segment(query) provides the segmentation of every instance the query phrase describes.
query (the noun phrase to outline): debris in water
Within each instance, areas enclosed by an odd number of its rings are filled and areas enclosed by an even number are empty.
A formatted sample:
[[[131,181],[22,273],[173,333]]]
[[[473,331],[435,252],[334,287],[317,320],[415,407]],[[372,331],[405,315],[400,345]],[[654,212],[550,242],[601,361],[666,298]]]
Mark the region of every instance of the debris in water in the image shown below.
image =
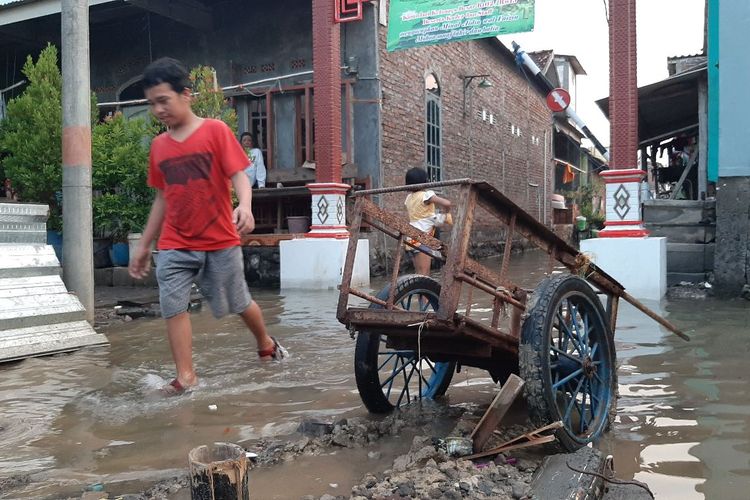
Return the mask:
[[[214,404],[210,404],[212,405],[208,405],[208,409],[211,411],[216,411],[218,410],[218,406]]]

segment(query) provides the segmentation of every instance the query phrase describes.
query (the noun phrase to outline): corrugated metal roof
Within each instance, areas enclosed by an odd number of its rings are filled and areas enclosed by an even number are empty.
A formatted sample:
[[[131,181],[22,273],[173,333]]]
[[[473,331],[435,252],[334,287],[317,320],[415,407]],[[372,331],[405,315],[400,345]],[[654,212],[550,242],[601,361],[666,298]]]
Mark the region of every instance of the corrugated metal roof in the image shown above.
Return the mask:
[[[21,3],[28,3],[36,1],[37,0],[0,0],[0,6],[3,6],[16,3],[20,4]]]
[[[695,68],[649,85],[638,88],[639,102],[638,116],[639,120],[639,141],[641,145],[647,144],[669,135],[675,131],[683,131],[698,127],[698,80],[706,77],[707,66],[705,63]],[[609,97],[595,101],[607,117],[609,117]]]

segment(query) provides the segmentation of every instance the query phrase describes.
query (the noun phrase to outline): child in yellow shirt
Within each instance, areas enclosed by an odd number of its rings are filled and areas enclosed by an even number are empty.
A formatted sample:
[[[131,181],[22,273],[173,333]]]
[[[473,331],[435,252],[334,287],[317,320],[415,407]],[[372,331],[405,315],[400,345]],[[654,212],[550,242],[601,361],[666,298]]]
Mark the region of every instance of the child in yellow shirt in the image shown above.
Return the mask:
[[[435,234],[436,226],[452,223],[450,211],[452,205],[450,201],[437,195],[433,190],[415,190],[409,194],[404,202],[409,216],[410,225],[431,236]],[[432,257],[415,248],[407,246],[408,253],[412,256],[416,274],[429,275]],[[428,182],[427,172],[423,168],[416,167],[407,171],[405,177],[405,185],[423,184]],[[420,249],[430,252],[433,250],[421,244]],[[436,206],[440,207],[447,213],[437,213]]]

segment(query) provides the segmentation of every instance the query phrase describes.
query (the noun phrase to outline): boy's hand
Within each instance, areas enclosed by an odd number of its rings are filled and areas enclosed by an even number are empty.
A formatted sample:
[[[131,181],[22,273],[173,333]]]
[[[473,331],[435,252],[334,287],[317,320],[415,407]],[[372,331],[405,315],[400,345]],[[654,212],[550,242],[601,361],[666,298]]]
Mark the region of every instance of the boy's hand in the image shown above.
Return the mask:
[[[130,276],[136,279],[142,279],[148,275],[151,267],[151,249],[140,244],[135,254],[131,259],[129,265],[129,272]]]
[[[255,222],[254,217],[250,208],[240,205],[233,211],[233,221],[240,235],[250,233],[255,229]]]

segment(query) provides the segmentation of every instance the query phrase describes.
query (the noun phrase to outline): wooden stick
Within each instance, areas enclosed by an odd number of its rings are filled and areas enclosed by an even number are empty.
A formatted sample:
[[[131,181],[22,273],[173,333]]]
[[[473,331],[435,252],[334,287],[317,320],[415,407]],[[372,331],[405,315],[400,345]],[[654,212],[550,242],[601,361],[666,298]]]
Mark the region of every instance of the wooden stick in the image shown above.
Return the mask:
[[[512,373],[506,382],[498,393],[470,436],[473,441],[473,449],[476,451],[482,451],[487,442],[523,388],[524,380]]]
[[[538,445],[554,441],[556,439],[555,435],[540,435],[540,433],[551,430],[560,428],[564,425],[559,421],[552,424],[547,425],[519,436],[503,443],[499,446],[486,451],[465,457],[467,459],[476,459],[496,455],[502,452],[517,449]]]
[[[690,341],[690,337],[684,333],[671,323],[651,310],[626,292],[624,290],[620,296],[626,301],[651,318],[666,328],[670,331],[684,340]]]

